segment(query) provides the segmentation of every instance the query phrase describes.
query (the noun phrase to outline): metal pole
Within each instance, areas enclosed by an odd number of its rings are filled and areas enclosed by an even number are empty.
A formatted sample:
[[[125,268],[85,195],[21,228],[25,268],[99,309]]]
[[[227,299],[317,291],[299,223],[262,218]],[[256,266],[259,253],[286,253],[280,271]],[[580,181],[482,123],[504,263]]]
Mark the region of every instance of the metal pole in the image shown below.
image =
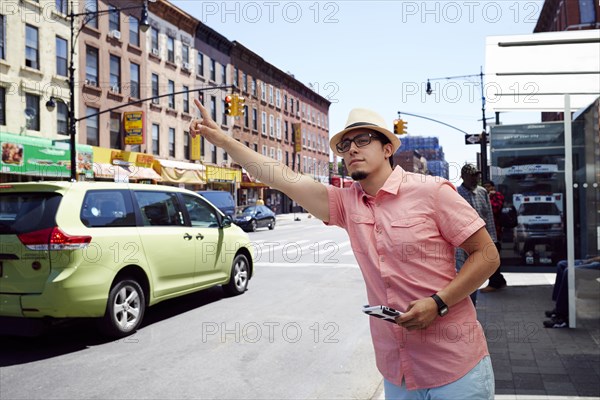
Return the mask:
[[[576,328],[576,320],[575,275],[575,249],[574,236],[575,238],[573,203],[574,205],[573,172],[573,157],[572,134],[572,124],[570,94],[564,94],[564,131],[565,153],[565,165],[564,169],[565,183],[566,216],[567,242],[567,255],[568,297],[569,328]]]
[[[69,140],[70,148],[70,178],[72,182],[76,182],[77,178],[76,153],[76,125],[74,107],[75,109],[75,85],[74,81],[75,69],[74,64],[75,42],[75,17],[73,1],[70,1],[70,41],[71,39],[69,74],[68,84],[70,93],[69,98],[68,113],[70,142]]]
[[[481,169],[482,183],[488,180],[487,155],[487,136],[486,132],[487,128],[485,106],[485,94],[483,82],[483,72],[481,67],[480,74],[481,95],[482,105],[482,114],[483,128],[480,141],[481,147]]]

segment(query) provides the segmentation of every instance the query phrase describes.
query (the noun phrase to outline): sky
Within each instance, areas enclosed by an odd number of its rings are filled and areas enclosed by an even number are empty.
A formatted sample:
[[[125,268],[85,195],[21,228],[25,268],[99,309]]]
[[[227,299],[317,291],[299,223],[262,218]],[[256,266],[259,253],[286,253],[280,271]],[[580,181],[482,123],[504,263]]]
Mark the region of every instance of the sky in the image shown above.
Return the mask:
[[[416,117],[403,115],[410,136],[437,136],[451,166],[450,179],[457,179],[451,167],[475,161],[480,145],[465,145],[465,134],[458,130],[474,134],[482,131],[482,108],[480,72],[485,73],[485,41],[487,36],[526,34],[532,33],[543,4],[543,0],[457,1],[221,1],[171,0],[175,5],[231,40],[236,40],[282,71],[291,73],[300,81],[331,101],[329,112],[330,136],[343,129],[350,109],[360,107],[375,110],[388,121],[390,130],[400,111],[439,120],[460,130]],[[506,113],[499,116],[502,124],[540,122],[540,113]],[[431,80],[434,94],[425,94],[427,78]],[[494,122],[493,114],[487,110],[488,124]]]

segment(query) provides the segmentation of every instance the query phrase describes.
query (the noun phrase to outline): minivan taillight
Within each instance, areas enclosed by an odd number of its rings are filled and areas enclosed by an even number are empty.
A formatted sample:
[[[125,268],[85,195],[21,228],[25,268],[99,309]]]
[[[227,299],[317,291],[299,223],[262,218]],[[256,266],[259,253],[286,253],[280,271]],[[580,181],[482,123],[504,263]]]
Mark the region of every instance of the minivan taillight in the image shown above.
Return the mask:
[[[65,233],[58,227],[54,227],[17,235],[19,239],[29,250],[74,250],[87,247],[91,240],[91,236],[79,236],[69,235]]]

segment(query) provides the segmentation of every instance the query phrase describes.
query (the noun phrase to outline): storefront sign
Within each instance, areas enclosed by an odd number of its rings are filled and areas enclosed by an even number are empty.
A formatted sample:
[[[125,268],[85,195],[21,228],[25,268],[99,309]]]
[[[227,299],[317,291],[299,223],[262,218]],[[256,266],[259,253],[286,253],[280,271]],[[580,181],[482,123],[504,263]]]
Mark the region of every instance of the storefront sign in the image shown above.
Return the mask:
[[[144,143],[144,111],[134,111],[132,112],[124,112],[123,115],[124,143],[124,144],[129,145],[139,145]]]
[[[190,159],[193,160],[201,160],[201,139],[200,135],[196,135],[194,138],[190,137]]]
[[[292,124],[293,130],[295,143],[294,150],[296,153],[300,153],[302,149],[302,137],[301,124],[299,123],[294,123]]]
[[[29,175],[44,177],[70,177],[70,153],[68,143],[59,142],[55,143],[48,139],[2,133],[0,144],[2,155],[0,169],[2,173]],[[91,147],[78,145],[77,159],[77,172],[92,178],[92,154]]]

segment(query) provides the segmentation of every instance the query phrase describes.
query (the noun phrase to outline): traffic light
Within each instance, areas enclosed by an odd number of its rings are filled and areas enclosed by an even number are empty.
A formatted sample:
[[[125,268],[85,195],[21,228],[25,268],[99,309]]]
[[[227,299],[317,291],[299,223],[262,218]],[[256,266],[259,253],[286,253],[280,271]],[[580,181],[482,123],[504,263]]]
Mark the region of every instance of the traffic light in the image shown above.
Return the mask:
[[[243,116],[245,115],[245,99],[244,97],[235,95],[237,98],[237,109],[238,115]]]
[[[225,111],[226,115],[232,116],[236,116],[237,114],[237,98],[236,100],[237,95],[227,95],[225,98]]]
[[[407,134],[407,122],[401,119],[396,119],[394,122],[394,134],[400,135]]]

